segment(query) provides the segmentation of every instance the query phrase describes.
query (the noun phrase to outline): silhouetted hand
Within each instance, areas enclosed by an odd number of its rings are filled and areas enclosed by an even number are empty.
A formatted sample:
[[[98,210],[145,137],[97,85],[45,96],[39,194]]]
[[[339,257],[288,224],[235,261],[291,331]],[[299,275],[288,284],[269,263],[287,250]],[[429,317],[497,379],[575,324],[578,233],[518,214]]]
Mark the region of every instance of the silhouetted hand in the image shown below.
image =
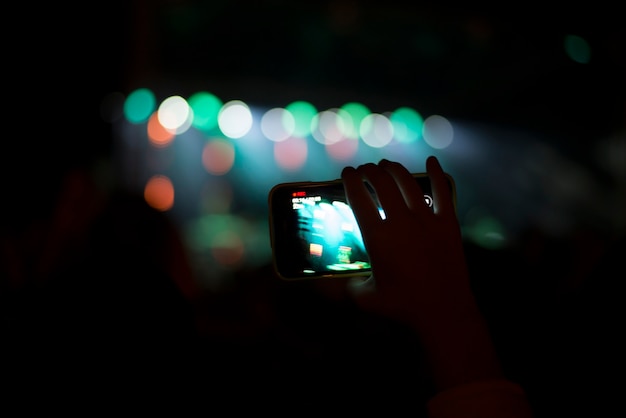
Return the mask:
[[[501,370],[483,317],[478,308],[471,290],[460,228],[453,199],[444,172],[436,158],[431,156],[426,160],[426,170],[430,178],[434,203],[432,209],[425,203],[423,191],[408,170],[400,163],[381,160],[379,164],[367,163],[356,168],[346,167],[342,172],[347,198],[359,224],[372,267],[372,278],[355,288],[356,301],[364,308],[389,316],[408,324],[415,329],[423,342],[436,386],[442,389],[478,379],[500,377]],[[366,187],[365,181],[374,189],[386,218],[380,216],[377,204]]]

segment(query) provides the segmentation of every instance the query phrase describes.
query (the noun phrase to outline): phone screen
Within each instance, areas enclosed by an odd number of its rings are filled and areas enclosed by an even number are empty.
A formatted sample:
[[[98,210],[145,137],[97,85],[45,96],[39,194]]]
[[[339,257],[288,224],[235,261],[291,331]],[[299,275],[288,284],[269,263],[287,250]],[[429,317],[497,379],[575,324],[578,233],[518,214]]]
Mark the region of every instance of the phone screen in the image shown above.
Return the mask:
[[[274,186],[269,194],[270,222],[270,235],[274,268],[279,277],[288,280],[311,278],[346,276],[368,276],[371,272],[371,265],[356,218],[347,202],[342,180],[334,180],[326,182],[310,182],[284,183]],[[425,173],[412,174],[423,190],[426,203],[432,207],[432,199],[430,181]],[[448,176],[450,186],[454,192],[453,180]],[[384,220],[384,211],[379,207],[380,213]],[[377,198],[372,190],[372,197]]]

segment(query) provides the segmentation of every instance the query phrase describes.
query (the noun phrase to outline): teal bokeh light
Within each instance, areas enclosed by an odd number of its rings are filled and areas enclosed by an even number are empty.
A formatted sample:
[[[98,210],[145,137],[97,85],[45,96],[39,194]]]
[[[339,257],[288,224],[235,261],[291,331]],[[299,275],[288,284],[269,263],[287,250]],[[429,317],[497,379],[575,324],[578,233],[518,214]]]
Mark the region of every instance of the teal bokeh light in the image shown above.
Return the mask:
[[[124,104],[124,117],[130,122],[136,124],[146,122],[155,110],[156,108],[156,98],[154,94],[150,89],[144,88],[140,88],[135,90],[128,95]]]
[[[293,135],[304,138],[310,135],[312,130],[311,124],[318,111],[317,111],[316,107],[309,102],[305,101],[294,101],[285,107],[286,110],[290,112],[294,119],[295,123],[293,133]]]
[[[363,104],[356,102],[350,102],[341,106],[340,110],[345,111],[349,116],[348,120],[349,122],[345,128],[345,135],[350,138],[355,139],[359,137],[360,126],[363,119],[371,113],[370,109]]]
[[[390,119],[393,126],[395,139],[403,143],[412,143],[419,139],[422,134],[423,125],[424,123],[423,118],[419,112],[409,107],[400,107],[391,114]]]
[[[567,35],[564,41],[564,45],[565,51],[569,58],[576,62],[583,64],[589,63],[591,56],[591,50],[590,46],[586,40],[579,36],[575,35]]]
[[[222,100],[213,94],[205,91],[194,93],[188,100],[189,105],[193,111],[194,118],[192,124],[196,128],[204,132],[208,132],[214,129],[218,126],[218,116],[223,104]]]

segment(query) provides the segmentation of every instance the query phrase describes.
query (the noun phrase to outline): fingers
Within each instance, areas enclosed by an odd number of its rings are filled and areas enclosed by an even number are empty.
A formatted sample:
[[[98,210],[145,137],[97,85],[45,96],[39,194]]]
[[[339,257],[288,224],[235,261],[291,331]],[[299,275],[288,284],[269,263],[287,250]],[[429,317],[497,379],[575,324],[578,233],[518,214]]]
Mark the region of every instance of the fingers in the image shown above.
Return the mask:
[[[412,210],[418,212],[427,211],[431,210],[425,204],[423,196],[424,194],[419,184],[408,170],[400,163],[387,160],[381,160],[379,166],[383,168],[392,175],[408,207]]]
[[[376,222],[380,222],[380,217],[377,206],[365,184],[361,173],[352,167],[345,167],[342,171],[341,175],[344,185],[347,200],[354,213],[356,218],[361,226],[362,231],[364,229],[368,230],[375,227]]]
[[[455,210],[454,203],[447,177],[446,176],[437,158],[433,156],[429,156],[426,161],[426,169],[430,179],[434,203],[433,207],[436,214],[440,214],[446,216],[455,215]]]
[[[386,218],[392,217],[407,212],[407,204],[394,176],[381,165],[371,164],[360,165],[356,170],[361,173],[363,178],[369,183],[374,191],[380,206],[384,211]]]
[[[347,167],[341,172],[349,203],[360,222],[370,225],[381,220],[378,209],[378,205],[365,184],[369,183],[373,189],[387,217],[399,215],[408,210],[419,213],[430,213],[430,208],[424,203],[423,192],[411,173],[402,164],[383,159],[379,164],[370,163],[362,165],[357,168]],[[455,208],[448,178],[435,155],[426,159],[426,168],[431,184],[434,201],[433,205],[435,213],[446,216],[455,214]]]

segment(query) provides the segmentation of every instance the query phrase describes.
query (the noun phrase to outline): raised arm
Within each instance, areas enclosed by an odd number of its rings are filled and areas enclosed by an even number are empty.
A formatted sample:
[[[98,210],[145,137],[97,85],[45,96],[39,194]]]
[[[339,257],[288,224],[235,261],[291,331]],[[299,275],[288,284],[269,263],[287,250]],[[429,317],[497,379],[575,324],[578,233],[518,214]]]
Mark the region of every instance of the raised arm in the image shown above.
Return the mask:
[[[455,392],[462,387],[479,387],[483,389],[495,382],[519,392],[515,399],[521,399],[523,408],[516,404],[515,408],[521,415],[503,415],[526,417],[530,416],[528,405],[520,388],[505,379],[485,320],[478,307],[471,289],[461,233],[452,196],[443,170],[435,156],[426,160],[426,169],[431,182],[434,204],[432,209],[424,201],[423,192],[408,170],[401,164],[384,160],[359,166],[343,168],[342,175],[349,203],[359,224],[372,266],[373,277],[358,287],[356,297],[361,306],[404,322],[414,329],[422,341],[435,388],[439,393],[432,402],[437,416],[437,399]],[[378,206],[367,189],[366,182],[374,189],[386,218],[380,216]]]

